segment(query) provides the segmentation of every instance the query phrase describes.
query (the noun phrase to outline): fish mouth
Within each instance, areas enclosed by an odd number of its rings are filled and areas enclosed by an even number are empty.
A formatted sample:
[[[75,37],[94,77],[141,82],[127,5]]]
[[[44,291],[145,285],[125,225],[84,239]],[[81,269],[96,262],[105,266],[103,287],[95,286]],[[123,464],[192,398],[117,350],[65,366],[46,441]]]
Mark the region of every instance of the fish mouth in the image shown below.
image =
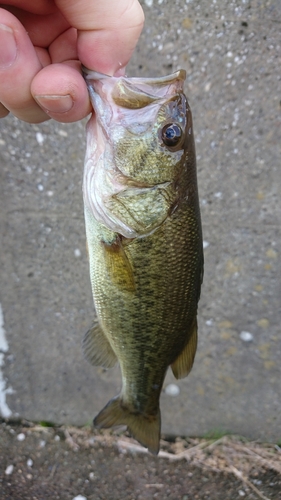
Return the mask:
[[[147,83],[150,85],[166,85],[173,82],[178,81],[184,81],[186,78],[186,71],[181,69],[169,75],[158,77],[130,77],[130,81],[134,83]],[[121,77],[116,77],[98,72],[94,70],[89,69],[82,64],[82,73],[86,81],[91,80],[101,80],[106,78],[115,79],[127,79],[126,75]]]
[[[83,75],[87,84],[94,113],[89,121],[88,130],[88,142],[84,174],[84,202],[96,220],[111,230],[127,238],[143,237],[153,233],[166,219],[171,212],[171,207],[175,206],[173,181],[168,174],[159,179],[155,177],[149,180],[142,176],[141,180],[125,173],[117,165],[112,144],[116,141],[120,140],[120,136],[133,125],[135,127],[131,133],[135,135],[145,133],[157,119],[157,115],[162,105],[178,100],[183,91],[183,85],[186,75],[185,70],[179,70],[169,75],[156,78],[145,78],[120,76],[116,77],[96,72],[82,66]],[[154,143],[159,143],[158,135]]]
[[[167,100],[167,97],[171,97],[183,90],[183,83],[186,77],[186,71],[181,69],[169,75],[155,78],[145,77],[146,78],[135,77],[129,78],[125,76],[114,77],[94,71],[82,66],[82,72],[92,98],[93,96],[93,89],[99,93],[98,89],[102,89],[104,85],[110,87],[110,96],[115,105],[123,108],[132,109],[140,109],[163,100]]]

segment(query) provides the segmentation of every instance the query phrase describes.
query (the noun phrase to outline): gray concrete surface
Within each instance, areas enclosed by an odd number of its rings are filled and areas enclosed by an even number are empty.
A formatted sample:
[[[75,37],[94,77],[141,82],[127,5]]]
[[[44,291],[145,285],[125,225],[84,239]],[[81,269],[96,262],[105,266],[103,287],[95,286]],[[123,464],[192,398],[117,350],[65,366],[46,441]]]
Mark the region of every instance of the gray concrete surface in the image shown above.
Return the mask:
[[[146,25],[136,52],[128,70],[129,75],[161,76],[183,66],[187,71],[186,91],[193,111],[197,145],[199,182],[205,245],[205,279],[199,311],[199,346],[194,369],[188,378],[177,383],[169,372],[165,385],[176,384],[180,393],[173,397],[164,391],[161,400],[163,432],[186,435],[203,435],[208,432],[230,432],[264,440],[281,439],[281,331],[281,284],[280,247],[281,237],[280,112],[281,84],[280,80],[281,54],[280,30],[281,4],[279,0],[271,1],[147,0],[142,2],[146,13]],[[0,294],[3,313],[0,341],[0,409],[4,417],[82,424],[90,421],[94,415],[120,388],[119,370],[104,371],[90,366],[82,359],[81,340],[94,315],[87,263],[81,189],[85,142],[84,123],[67,125],[50,122],[40,125],[27,125],[10,116],[0,122],[1,199],[1,285]]]

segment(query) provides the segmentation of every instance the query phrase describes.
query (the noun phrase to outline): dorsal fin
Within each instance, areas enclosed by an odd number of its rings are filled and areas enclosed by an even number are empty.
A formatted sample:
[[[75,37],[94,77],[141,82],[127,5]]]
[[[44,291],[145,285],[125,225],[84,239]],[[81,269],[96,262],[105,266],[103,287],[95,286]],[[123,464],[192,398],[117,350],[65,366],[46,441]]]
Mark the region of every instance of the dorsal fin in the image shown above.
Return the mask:
[[[195,317],[192,324],[191,331],[188,342],[176,360],[172,363],[171,367],[174,375],[176,379],[184,378],[188,375],[193,365],[194,359],[196,353],[197,345],[197,318]]]

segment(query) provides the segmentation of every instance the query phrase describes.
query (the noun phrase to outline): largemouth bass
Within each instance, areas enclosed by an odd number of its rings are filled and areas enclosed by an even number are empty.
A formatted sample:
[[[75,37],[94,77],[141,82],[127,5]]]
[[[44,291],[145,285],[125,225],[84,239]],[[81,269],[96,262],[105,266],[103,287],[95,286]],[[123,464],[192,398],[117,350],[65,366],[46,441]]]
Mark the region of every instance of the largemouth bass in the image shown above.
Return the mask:
[[[92,290],[98,321],[87,333],[84,340],[84,355],[92,364],[110,368],[119,360],[122,376],[122,392],[110,401],[94,420],[94,425],[100,429],[125,424],[134,437],[154,454],[158,454],[161,429],[159,399],[166,372],[169,365],[177,379],[185,377],[192,368],[197,345],[197,308],[203,274],[203,256],[201,226],[196,174],[196,161],[191,111],[183,91],[185,72],[181,70],[167,77],[151,78],[108,77],[83,69],[95,113],[87,124],[87,146],[83,187],[86,229]]]

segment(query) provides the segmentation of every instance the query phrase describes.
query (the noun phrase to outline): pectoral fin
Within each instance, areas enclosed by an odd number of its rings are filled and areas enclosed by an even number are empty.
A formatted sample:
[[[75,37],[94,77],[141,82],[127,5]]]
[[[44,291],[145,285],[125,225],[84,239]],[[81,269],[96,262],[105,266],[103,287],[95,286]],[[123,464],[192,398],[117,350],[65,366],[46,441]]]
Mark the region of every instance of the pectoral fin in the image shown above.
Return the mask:
[[[115,284],[122,290],[125,290],[131,292],[135,291],[135,284],[132,266],[127,256],[122,244],[121,238],[117,237],[113,243],[109,244],[102,242],[103,245],[107,271],[110,277],[110,280]]]
[[[192,324],[191,333],[188,342],[178,357],[171,366],[174,375],[176,379],[184,378],[188,375],[193,365],[194,359],[196,353],[197,345],[197,319],[196,316]]]
[[[117,362],[117,358],[102,329],[97,322],[92,328],[88,330],[84,337],[82,346],[85,359],[89,362],[95,366],[101,366],[105,368],[110,368],[114,366]]]

